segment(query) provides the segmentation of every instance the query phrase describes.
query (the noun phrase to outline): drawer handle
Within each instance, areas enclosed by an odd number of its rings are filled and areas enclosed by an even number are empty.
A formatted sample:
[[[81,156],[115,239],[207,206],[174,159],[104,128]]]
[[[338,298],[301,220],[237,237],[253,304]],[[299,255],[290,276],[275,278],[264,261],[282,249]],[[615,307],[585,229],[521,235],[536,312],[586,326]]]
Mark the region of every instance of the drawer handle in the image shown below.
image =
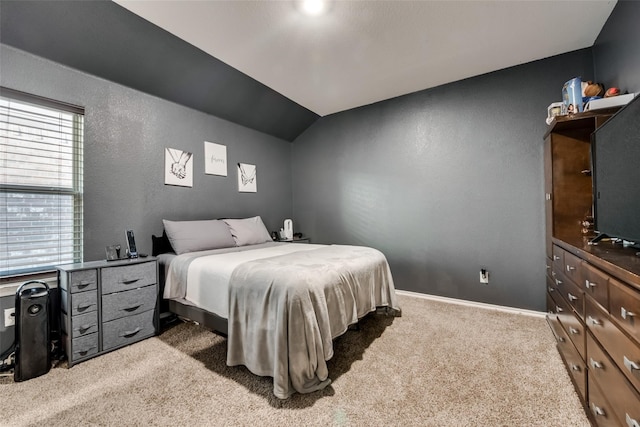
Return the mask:
[[[579,330],[578,330],[574,328],[570,327],[569,330],[570,333],[576,335],[580,334],[579,333]]]
[[[606,414],[604,410],[596,405],[595,403],[592,403],[592,409],[593,413],[597,416],[606,416]]]
[[[83,334],[90,329],[96,326],[95,324],[90,324],[92,325],[87,325],[79,326],[76,330],[82,334]]]
[[[561,285],[563,282],[561,280],[557,279],[555,279],[556,285]]]
[[[566,269],[568,273],[569,272],[576,270],[576,267],[568,265],[566,265]]]
[[[589,282],[589,280],[585,280],[585,287],[588,289],[592,288],[597,286],[597,284],[592,282]]]
[[[633,318],[635,315],[636,314],[627,310],[623,307],[621,307],[621,317],[626,320],[628,318]]]
[[[126,285],[131,284],[137,282],[141,280],[141,278],[137,278],[135,279],[130,279],[122,280],[121,283]]]
[[[588,321],[591,322],[592,325],[597,326],[601,326],[602,324],[602,322],[596,319],[591,316],[588,316]]]
[[[637,363],[629,359],[625,356],[623,358],[625,368],[626,367],[632,374],[634,370],[640,370],[640,365]]]
[[[123,308],[123,310],[128,312],[132,312],[136,310],[144,305],[144,303],[137,303],[139,304],[135,305],[125,308]]]
[[[640,427],[640,422],[639,422],[636,420],[631,418],[631,416],[627,413],[625,413],[625,417],[626,423],[628,427]]]
[[[603,365],[601,363],[596,361],[592,358],[590,358],[590,364],[592,368],[597,369],[603,369]]]
[[[550,265],[546,265],[546,269],[548,270],[552,268],[551,267]]]
[[[556,272],[554,271],[553,270],[551,274],[553,278],[554,277],[556,276]]]
[[[82,281],[76,284],[76,286],[77,288],[82,289],[94,283],[93,281]]]
[[[141,327],[137,327],[135,330],[131,331],[127,331],[123,332],[118,336],[122,337],[129,338],[134,336],[142,330],[142,328]]]
[[[575,371],[580,372],[581,370],[580,366],[573,364],[571,367],[572,370]]]
[[[559,337],[557,338],[558,342],[563,343],[565,342],[565,338],[563,337]]]
[[[553,260],[555,261],[560,260],[560,257],[556,255],[553,255]]]
[[[554,292],[555,290],[556,289],[550,286],[548,288],[549,293],[550,292]]]
[[[564,310],[560,307],[556,305],[556,312],[559,313],[563,312]]]
[[[96,348],[96,346],[92,346],[85,349],[81,350],[79,350],[75,351],[74,354],[79,354],[77,355],[83,356],[87,354],[90,351]]]
[[[83,306],[79,305],[77,307],[78,312],[79,311],[84,311],[95,305],[95,303],[89,303],[91,304],[81,305]]]
[[[569,301],[577,301],[578,299],[579,298],[575,296],[570,293],[568,293],[568,297]]]

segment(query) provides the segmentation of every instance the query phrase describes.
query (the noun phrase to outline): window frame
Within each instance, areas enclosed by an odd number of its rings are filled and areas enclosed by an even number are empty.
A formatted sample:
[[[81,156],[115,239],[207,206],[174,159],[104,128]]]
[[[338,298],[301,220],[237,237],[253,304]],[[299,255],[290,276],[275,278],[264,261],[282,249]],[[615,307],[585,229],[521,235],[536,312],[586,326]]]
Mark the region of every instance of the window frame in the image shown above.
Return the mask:
[[[8,184],[0,181],[0,193],[6,194],[15,193],[47,195],[71,196],[73,203],[73,233],[72,244],[73,262],[82,262],[84,255],[84,172],[84,122],[85,110],[81,107],[0,86],[0,96],[15,101],[64,112],[72,114],[72,181],[71,187],[42,186],[22,184]],[[5,264],[9,267],[6,271],[0,271],[0,279],[54,270],[56,263],[44,264],[34,267],[19,267],[11,268],[11,263],[4,259],[0,259],[0,263]],[[0,223],[0,228],[10,229],[7,225]]]

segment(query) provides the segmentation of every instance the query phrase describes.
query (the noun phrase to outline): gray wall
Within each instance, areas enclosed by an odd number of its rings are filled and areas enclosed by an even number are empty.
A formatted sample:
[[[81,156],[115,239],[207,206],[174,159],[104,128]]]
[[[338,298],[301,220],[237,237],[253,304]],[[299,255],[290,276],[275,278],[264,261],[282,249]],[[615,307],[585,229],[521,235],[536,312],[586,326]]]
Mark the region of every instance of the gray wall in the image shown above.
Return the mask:
[[[619,1],[618,2],[598,37],[593,47],[594,55],[594,64],[596,80],[603,83],[607,88],[612,86],[619,87],[622,92],[640,93],[640,24],[640,1]]]
[[[591,49],[574,52],[446,85],[322,118],[295,140],[293,146],[293,206],[297,229],[310,235],[315,242],[370,245],[383,251],[389,260],[397,288],[444,296],[538,310],[545,308],[544,267],[543,136],[546,129],[546,108],[551,102],[560,101],[562,84],[574,76],[588,77],[593,75]],[[479,268],[487,268],[491,275],[489,286],[479,284]]]
[[[2,66],[1,85],[10,88],[85,107],[84,196],[84,246],[85,260],[105,259],[105,245],[120,243],[124,245],[124,228],[133,228],[140,252],[151,252],[151,235],[162,233],[162,218],[178,220],[261,215],[269,230],[280,228],[284,218],[290,217],[292,212],[291,185],[291,143],[143,93],[51,62],[5,45],[0,45],[0,59]],[[193,188],[178,187],[164,185],[164,147],[176,148],[193,153]],[[227,145],[228,177],[204,175],[204,140]],[[236,167],[237,162],[256,164],[258,173],[258,193],[238,193]]]

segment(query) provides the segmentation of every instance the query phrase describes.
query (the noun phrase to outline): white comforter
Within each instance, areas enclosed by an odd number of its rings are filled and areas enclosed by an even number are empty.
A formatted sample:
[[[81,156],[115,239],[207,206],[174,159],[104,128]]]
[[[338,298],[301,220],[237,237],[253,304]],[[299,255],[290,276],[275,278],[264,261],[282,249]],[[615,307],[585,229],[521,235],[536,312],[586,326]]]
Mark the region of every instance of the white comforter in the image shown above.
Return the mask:
[[[238,253],[206,256],[209,260],[188,254],[178,256],[171,262],[164,297],[183,298],[189,294],[192,278],[201,285],[207,278],[208,272],[218,279],[228,276],[228,342],[227,365],[244,365],[255,374],[274,377],[274,395],[283,399],[296,392],[306,393],[325,388],[330,382],[326,363],[333,355],[333,339],[346,331],[348,326],[378,307],[390,307],[399,312],[392,277],[384,254],[372,248],[352,246],[333,246],[287,244],[258,249],[252,258],[251,251]],[[184,287],[186,292],[183,296],[179,290]],[[233,260],[231,267],[224,262]]]

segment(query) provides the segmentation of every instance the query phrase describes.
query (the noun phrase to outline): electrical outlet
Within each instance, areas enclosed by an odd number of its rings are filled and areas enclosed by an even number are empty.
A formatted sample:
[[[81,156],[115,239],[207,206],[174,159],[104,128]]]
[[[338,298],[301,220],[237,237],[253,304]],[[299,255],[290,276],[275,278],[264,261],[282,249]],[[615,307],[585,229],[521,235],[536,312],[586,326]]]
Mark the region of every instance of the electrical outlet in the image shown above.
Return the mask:
[[[4,309],[4,328],[15,325],[15,308]]]
[[[489,283],[489,272],[485,269],[481,269],[480,272],[480,283],[487,284]]]

